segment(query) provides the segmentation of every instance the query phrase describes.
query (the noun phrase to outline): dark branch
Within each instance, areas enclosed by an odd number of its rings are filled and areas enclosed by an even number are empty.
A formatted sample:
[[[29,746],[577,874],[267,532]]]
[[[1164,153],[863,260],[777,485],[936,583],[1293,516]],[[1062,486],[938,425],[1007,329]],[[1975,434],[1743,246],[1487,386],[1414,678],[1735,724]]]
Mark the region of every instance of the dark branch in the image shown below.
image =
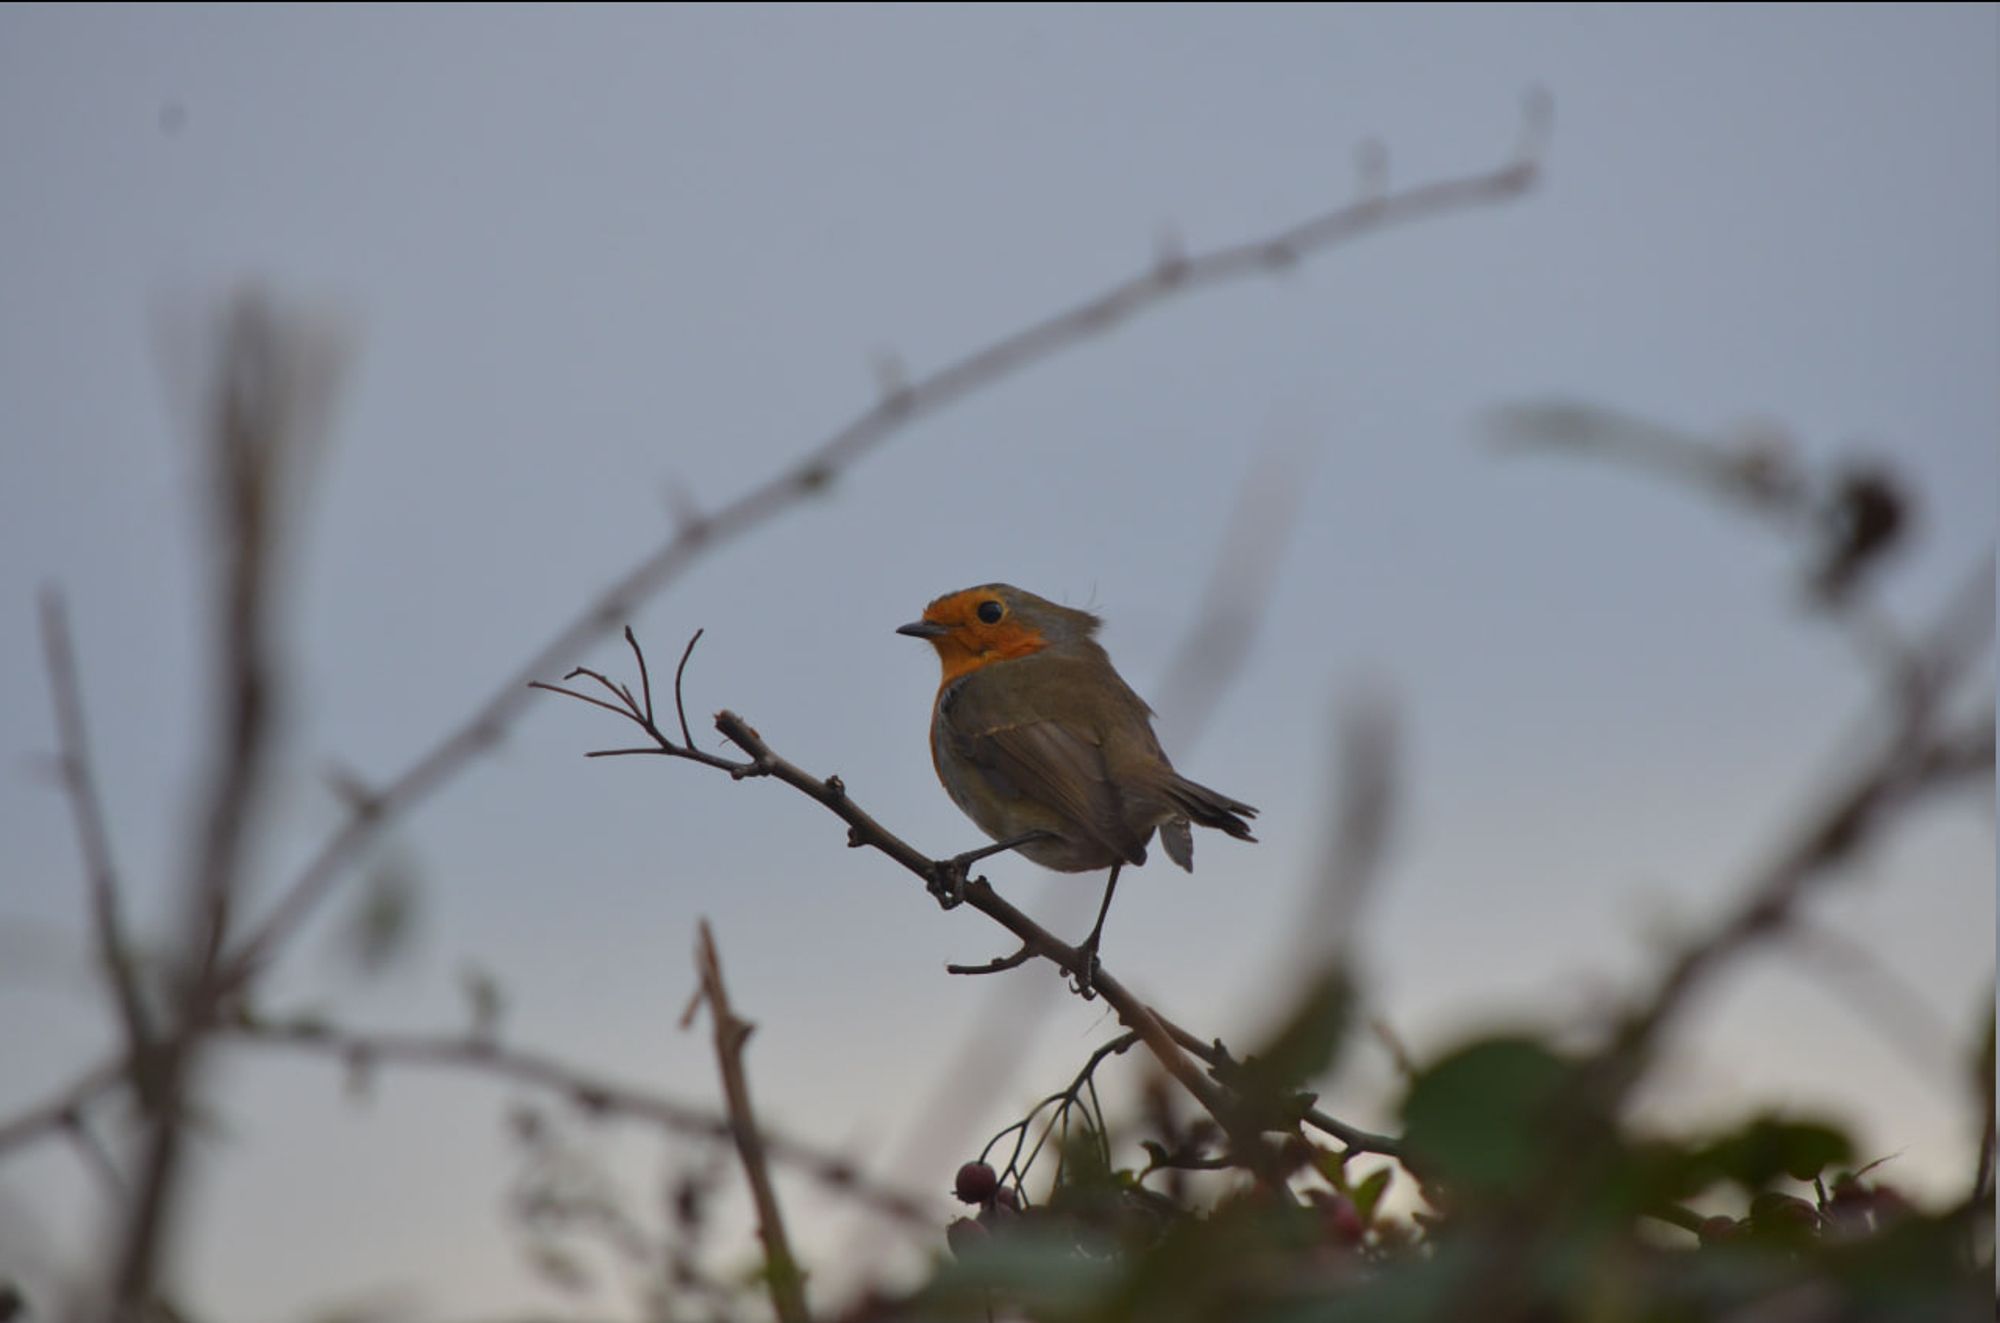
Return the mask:
[[[90,760],[85,713],[64,600],[59,591],[51,587],[42,594],[42,632],[59,742],[59,766],[69,799],[86,872],[92,928],[98,961],[114,997],[129,1053],[141,1060],[150,1049],[154,1033],[138,987],[133,964],[134,954],[124,930],[118,876],[102,803]]]
[[[727,709],[715,715],[716,730],[748,756],[739,762],[715,758],[674,742],[638,711],[629,708],[620,712],[654,739],[659,755],[689,759],[725,770],[735,779],[770,777],[819,802],[848,825],[847,844],[876,849],[919,878],[934,895],[957,897],[1007,928],[1022,943],[1020,950],[982,966],[948,966],[954,974],[992,973],[1017,967],[1037,957],[1048,959],[1078,981],[1090,970],[1090,981],[1127,1027],[1137,1033],[1163,1067],[1230,1133],[1246,1163],[1254,1165],[1261,1146],[1231,1093],[1197,1069],[1182,1049],[1187,1048],[1212,1066],[1228,1065],[1227,1053],[1172,1030],[1116,979],[1079,950],[1060,940],[995,892],[983,876],[966,881],[958,859],[934,859],[915,849],[854,802],[839,777],[817,778],[774,752],[752,725]],[[1394,1144],[1328,1120],[1328,1133],[1358,1138],[1373,1151],[1392,1152]]]
[[[800,1269],[792,1251],[770,1174],[762,1132],[755,1115],[742,1053],[754,1026],[735,1015],[727,993],[711,928],[705,919],[700,922],[697,955],[700,984],[699,1001],[708,1004],[713,1024],[715,1045],[734,1142],[752,1190],[760,1235],[765,1247],[765,1275],[775,1311],[782,1323],[803,1323],[809,1316]]]
[[[706,630],[698,628],[690,638],[676,668],[674,686],[675,704],[683,739],[683,745],[690,750],[694,748],[683,699],[683,681],[686,668],[696,645]],[[632,639],[631,630],[627,627],[627,639]],[[640,651],[635,640],[633,644],[635,652]],[[650,715],[650,695],[648,701],[648,711]],[[643,675],[643,657],[641,663]]]

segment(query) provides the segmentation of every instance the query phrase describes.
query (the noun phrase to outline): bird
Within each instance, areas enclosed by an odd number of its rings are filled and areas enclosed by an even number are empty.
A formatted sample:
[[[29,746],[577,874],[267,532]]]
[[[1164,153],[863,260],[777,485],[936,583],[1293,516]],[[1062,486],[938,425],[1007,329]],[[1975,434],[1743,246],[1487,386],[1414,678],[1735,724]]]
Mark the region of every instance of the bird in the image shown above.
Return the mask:
[[[943,594],[928,604],[919,618],[896,631],[932,643],[941,664],[941,681],[933,702],[930,741],[935,772],[953,802],[996,844],[956,857],[959,878],[974,859],[1012,849],[1041,866],[1064,872],[1110,870],[1097,919],[1079,951],[1085,959],[1079,989],[1088,991],[1108,910],[1122,868],[1144,864],[1155,831],[1169,859],[1192,872],[1192,823],[1255,842],[1249,823],[1258,810],[1176,773],[1154,732],[1151,707],[1121,678],[1095,636],[1103,622],[1090,612],[1061,605],[1009,584],[991,583]]]

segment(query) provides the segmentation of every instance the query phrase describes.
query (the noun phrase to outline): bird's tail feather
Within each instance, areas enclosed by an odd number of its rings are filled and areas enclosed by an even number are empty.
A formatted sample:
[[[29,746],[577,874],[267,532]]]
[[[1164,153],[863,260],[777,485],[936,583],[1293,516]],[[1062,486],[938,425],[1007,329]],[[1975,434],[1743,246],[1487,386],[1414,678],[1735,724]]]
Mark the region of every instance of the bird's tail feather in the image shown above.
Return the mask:
[[[1190,822],[1223,831],[1236,839],[1256,841],[1245,819],[1257,816],[1255,808],[1181,777],[1176,776],[1165,789],[1165,798],[1182,816],[1163,825],[1160,830],[1160,840],[1169,857],[1185,870],[1191,870],[1192,852]]]

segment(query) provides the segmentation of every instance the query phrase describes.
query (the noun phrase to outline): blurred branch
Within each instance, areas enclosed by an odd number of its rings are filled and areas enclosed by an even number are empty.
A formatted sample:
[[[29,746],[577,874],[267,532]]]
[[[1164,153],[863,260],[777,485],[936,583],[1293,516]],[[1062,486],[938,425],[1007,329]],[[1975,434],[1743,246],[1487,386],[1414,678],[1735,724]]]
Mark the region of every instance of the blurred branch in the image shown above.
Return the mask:
[[[46,588],[41,599],[42,633],[59,741],[59,769],[71,808],[86,873],[92,929],[99,964],[114,1001],[129,1052],[137,1061],[149,1050],[154,1036],[134,972],[134,952],[124,931],[117,871],[102,802],[90,760],[85,713],[64,598],[58,589]]]
[[[1821,475],[1806,468],[1790,435],[1770,426],[1725,441],[1705,439],[1603,406],[1572,400],[1550,400],[1507,406],[1492,414],[1492,431],[1502,444],[1518,448],[1542,448],[1604,458],[1686,482],[1765,520],[1782,535],[1808,542],[1807,599],[1843,627],[1864,658],[1886,675],[1900,677],[1912,663],[1910,651],[1887,616],[1867,600],[1866,588],[1887,556],[1905,543],[1917,518],[1913,497],[1885,464],[1865,459],[1846,462]]]
[[[130,1062],[137,1096],[149,1106],[135,1189],[113,1285],[113,1308],[121,1319],[151,1309],[183,1163],[186,1104],[224,980],[219,976],[250,841],[272,781],[266,772],[281,681],[274,614],[284,562],[287,502],[296,496],[330,402],[339,353],[305,318],[283,312],[254,292],[237,298],[221,314],[198,445],[208,484],[215,716],[192,856],[182,890],[182,943],[171,973],[174,1010],[170,1032]]]
[[[1874,1027],[1880,1040],[1921,1072],[1935,1079],[1951,1079],[1957,1072],[1957,1055],[1948,1023],[1917,989],[1866,944],[1830,926],[1794,914],[1782,939],[1799,963],[1844,1002],[1858,1019]]]
[[[809,1317],[800,1269],[790,1246],[768,1166],[764,1139],[754,1113],[742,1052],[755,1025],[736,1017],[729,1000],[711,928],[705,919],[700,922],[696,958],[701,987],[682,1022],[686,1028],[701,1003],[708,1005],[713,1025],[715,1047],[728,1110],[730,1130],[752,1191],[759,1231],[765,1250],[765,1276],[774,1309],[782,1323],[801,1323]]]
[[[26,1106],[0,1124],[0,1154],[65,1130],[92,1103],[126,1078],[128,1068],[126,1056],[120,1054],[91,1067],[44,1101]]]
[[[1380,870],[1395,821],[1399,742],[1395,710],[1387,695],[1369,689],[1351,698],[1338,712],[1334,730],[1336,799],[1322,852],[1311,913],[1304,924],[1304,940],[1311,944],[1318,961],[1345,964],[1352,959],[1354,936],[1371,887]]]
[[[1708,935],[1689,945],[1669,966],[1649,999],[1627,1017],[1599,1063],[1609,1069],[1613,1093],[1622,1092],[1638,1077],[1660,1032],[1712,975],[1753,943],[1783,933],[1804,897],[1857,855],[1896,813],[1925,796],[1978,777],[1991,781],[1992,763],[1969,762],[1957,752],[1978,745],[1980,732],[1956,728],[1939,730],[1937,716],[1992,630],[1994,559],[1989,551],[1949,603],[1933,631],[1911,652],[1911,687],[1885,696],[1880,717],[1887,728],[1872,755],[1863,759],[1804,816],[1788,842],[1735,892],[1746,899]]]
[[[89,1169],[104,1195],[114,1207],[121,1206],[129,1192],[124,1178],[103,1142],[81,1110],[73,1110],[64,1117],[64,1128],[74,1149],[85,1167]]]
[[[1525,100],[1521,143],[1513,160],[1493,169],[1383,193],[1369,186],[1360,198],[1265,237],[1190,255],[1164,250],[1150,268],[908,383],[887,383],[878,401],[806,451],[796,463],[710,512],[682,508],[674,535],[602,591],[451,732],[390,782],[331,836],[226,962],[226,983],[239,987],[309,915],[383,826],[429,796],[500,735],[526,702],[525,687],[565,663],[632,613],[638,603],[674,581],[705,553],[756,528],[827,488],[833,479],[913,422],[1183,295],[1293,268],[1303,260],[1374,232],[1517,198],[1538,184],[1552,115],[1549,98],[1538,92]]]
[[[313,1021],[271,1021],[240,1019],[216,1026],[218,1037],[249,1045],[287,1048],[337,1060],[350,1072],[365,1076],[383,1064],[440,1068],[495,1078],[557,1094],[587,1116],[620,1118],[648,1123],[668,1132],[713,1141],[732,1138],[731,1122],[705,1109],[600,1077],[540,1053],[505,1046],[482,1036],[364,1034]],[[867,1181],[844,1159],[817,1150],[800,1142],[762,1132],[768,1152],[832,1189],[846,1193],[877,1212],[913,1226],[934,1230],[934,1216],[922,1201]]]
[[[1192,619],[1155,692],[1165,746],[1183,752],[1196,741],[1249,657],[1308,490],[1311,461],[1303,446],[1268,444],[1257,455],[1241,482],[1222,541]]]

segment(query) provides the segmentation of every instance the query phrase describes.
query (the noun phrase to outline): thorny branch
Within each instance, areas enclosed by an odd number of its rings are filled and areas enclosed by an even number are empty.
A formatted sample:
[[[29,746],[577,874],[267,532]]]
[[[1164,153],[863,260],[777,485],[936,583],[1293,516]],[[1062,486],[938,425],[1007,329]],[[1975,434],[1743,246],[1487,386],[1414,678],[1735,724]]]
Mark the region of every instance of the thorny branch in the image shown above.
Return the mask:
[[[221,324],[215,368],[207,389],[200,450],[209,505],[206,524],[212,539],[212,633],[215,716],[192,851],[182,886],[184,930],[168,971],[171,1020],[164,1034],[129,1061],[135,1093],[146,1106],[145,1131],[111,1291],[114,1317],[131,1318],[150,1308],[166,1250],[186,1147],[185,1107],[199,1077],[205,1039],[228,981],[222,970],[252,839],[271,785],[268,769],[282,687],[275,611],[286,554],[287,509],[326,419],[341,361],[337,346],[306,321],[284,317],[264,298],[246,296],[229,307]]]
[[[52,588],[45,591],[41,601],[43,640],[59,740],[58,766],[70,801],[81,855],[85,866],[92,927],[98,961],[115,1002],[129,1050],[136,1060],[149,1050],[154,1035],[134,971],[134,953],[125,932],[120,903],[118,876],[102,801],[90,760],[86,719],[63,595]]]
[[[23,1108],[0,1125],[0,1153],[71,1125],[97,1099],[128,1078],[129,1065],[125,1055],[119,1054],[93,1066],[47,1099]]]
[[[817,778],[774,752],[755,729],[734,712],[722,711],[715,718],[716,729],[749,757],[734,761],[674,740],[661,729],[650,703],[634,701],[629,689],[599,672],[578,667],[564,679],[587,678],[613,697],[608,700],[583,690],[537,681],[532,686],[610,711],[636,724],[654,741],[651,745],[593,751],[588,757],[665,756],[696,762],[728,773],[734,779],[772,777],[810,797],[848,824],[848,846],[875,848],[919,878],[947,909],[964,902],[1002,925],[1022,943],[1017,951],[983,966],[953,967],[954,972],[994,972],[1044,957],[1075,978],[1085,971],[1087,958],[1000,896],[983,877],[965,878],[953,859],[935,860],[917,850],[853,801],[840,777]],[[1235,1097],[1188,1061],[1189,1053],[1220,1073],[1236,1064],[1220,1044],[1200,1040],[1153,1011],[1099,964],[1093,986],[1161,1064],[1235,1140],[1246,1162],[1254,1162],[1257,1146]],[[1349,1127],[1313,1110],[1305,1120],[1356,1149],[1394,1154],[1396,1141]],[[625,636],[636,657],[643,652],[628,627]],[[684,705],[677,680],[675,699],[677,710]]]
[[[782,1323],[803,1323],[809,1316],[800,1268],[791,1248],[770,1174],[765,1141],[752,1104],[742,1053],[754,1026],[734,1013],[721,972],[719,956],[708,921],[700,922],[696,957],[700,981],[699,993],[681,1022],[687,1027],[701,1004],[707,1004],[713,1024],[714,1040],[728,1110],[730,1131],[752,1191],[760,1237],[765,1245],[765,1273],[774,1309]]]
[[[1993,557],[1988,553],[1948,605],[1936,630],[1908,653],[1911,675],[1922,678],[1917,688],[1888,695],[1878,747],[1821,800],[1772,859],[1734,891],[1745,900],[1709,934],[1688,946],[1667,968],[1649,999],[1625,1020],[1604,1056],[1614,1093],[1635,1081],[1661,1032],[1712,973],[1750,945],[1783,932],[1806,894],[1830,879],[1857,854],[1892,811],[1930,793],[1979,775],[1991,779],[1992,765],[1936,756],[1939,750],[1976,742],[1977,732],[1938,729],[1937,716],[1977,652],[1976,640],[1990,639],[1995,586]]]
[[[1931,793],[1994,777],[1994,721],[1991,703],[1964,722],[1948,720],[1964,676],[1993,641],[1994,552],[1983,554],[1926,635],[1910,636],[1896,626],[1869,595],[1882,563],[1905,539],[1916,518],[1910,497],[1884,464],[1852,460],[1823,475],[1808,470],[1785,435],[1767,430],[1728,443],[1708,440],[1585,402],[1553,401],[1513,406],[1498,413],[1495,427],[1503,441],[1595,454],[1688,481],[1709,490],[1808,546],[1807,601],[1846,631],[1875,670],[1881,697],[1860,733],[1863,752],[1804,815],[1788,840],[1735,890],[1745,900],[1710,932],[1689,944],[1669,963],[1649,997],[1625,1016],[1594,1065],[1614,1096],[1637,1081],[1662,1030],[1713,974],[1743,950],[1793,927],[1800,903],[1856,856],[1894,812]]]
[[[385,829],[425,801],[494,741],[525,706],[524,689],[626,618],[639,602],[675,581],[708,551],[756,529],[829,486],[830,481],[911,423],[1183,295],[1266,274],[1282,275],[1304,260],[1374,232],[1518,198],[1539,184],[1552,117],[1550,100],[1537,90],[1524,103],[1521,140],[1511,160],[1491,169],[1391,191],[1382,189],[1379,168],[1362,170],[1360,197],[1273,235],[1192,255],[1165,245],[1149,268],[912,381],[891,386],[876,402],[810,448],[791,466],[707,512],[685,505],[676,507],[677,526],[667,540],[613,581],[435,744],[377,790],[353,786],[350,816],[321,844],[267,912],[221,953],[208,995],[218,1005],[240,995]],[[122,1057],[87,1069],[60,1092],[82,1104],[131,1079],[137,1063]],[[32,1108],[0,1124],[0,1151],[52,1132],[58,1116]],[[1175,1029],[1182,1046],[1200,1055],[1203,1045]],[[683,740],[693,746],[682,712]]]
[[[1383,192],[1370,175],[1359,198],[1269,236],[1193,254],[1164,250],[1147,270],[980,348],[914,381],[889,387],[875,403],[812,447],[795,464],[709,512],[685,510],[667,541],[616,579],[442,740],[386,785],[325,842],[262,920],[229,954],[225,974],[230,987],[241,986],[324,899],[352,862],[386,825],[426,799],[495,739],[523,708],[525,687],[565,663],[632,613],[641,601],[674,581],[706,552],[751,531],[828,487],[832,480],[911,423],[1180,296],[1258,276],[1284,274],[1306,258],[1378,231],[1520,197],[1538,184],[1553,111],[1546,95],[1536,91],[1524,103],[1521,141],[1513,159],[1494,169]]]

